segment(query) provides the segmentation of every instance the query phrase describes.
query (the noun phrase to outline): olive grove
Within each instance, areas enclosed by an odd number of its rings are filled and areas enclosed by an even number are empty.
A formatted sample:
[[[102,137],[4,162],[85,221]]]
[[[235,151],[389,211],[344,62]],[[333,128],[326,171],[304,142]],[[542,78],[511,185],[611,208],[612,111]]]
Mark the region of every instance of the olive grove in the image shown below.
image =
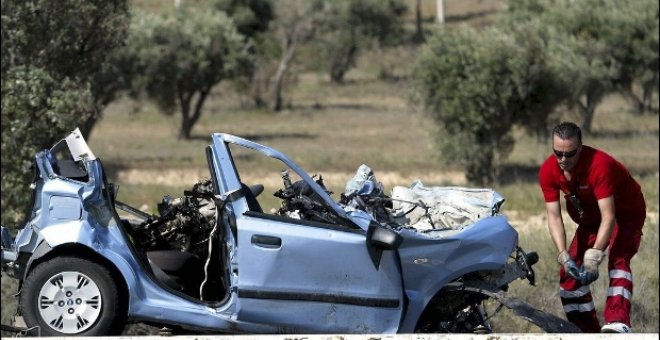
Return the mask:
[[[497,174],[498,160],[506,158],[512,148],[512,131],[516,125],[541,138],[558,119],[557,108],[577,109],[585,132],[590,130],[595,110],[607,94],[620,91],[635,101],[638,108],[654,111],[652,97],[658,90],[658,3],[650,0],[618,1],[585,0],[576,2],[567,0],[546,0],[524,1],[513,0],[495,25],[481,29],[465,26],[440,28],[433,32],[416,63],[412,75],[413,97],[438,123],[440,153],[446,161],[465,166],[468,180],[480,184],[492,182]]]

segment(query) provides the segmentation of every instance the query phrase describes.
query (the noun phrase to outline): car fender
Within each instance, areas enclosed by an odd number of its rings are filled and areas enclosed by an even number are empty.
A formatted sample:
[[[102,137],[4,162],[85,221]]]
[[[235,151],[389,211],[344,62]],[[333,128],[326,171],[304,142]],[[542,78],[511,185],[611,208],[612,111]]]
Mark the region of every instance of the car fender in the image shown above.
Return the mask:
[[[401,230],[404,241],[399,250],[402,266],[406,291],[409,301],[408,309],[402,325],[402,332],[412,332],[419,318],[431,300],[441,289],[454,280],[464,275],[472,272],[497,270],[503,267],[506,263],[517,242],[517,232],[507,223],[505,218],[500,216],[483,219],[461,232],[434,236],[424,235],[408,230]]]
[[[106,260],[106,264],[113,266],[111,269],[115,270],[120,273],[123,280],[123,284],[131,291],[137,292],[140,291],[135,270],[125,258],[125,256],[131,256],[125,248],[120,254],[113,249],[101,246],[102,242],[98,241],[95,231],[86,223],[80,223],[82,221],[77,221],[78,223],[67,223],[60,225],[51,226],[40,231],[40,236],[41,240],[35,248],[27,262],[24,274],[24,280],[34,266],[40,262],[44,258],[50,258],[49,254],[63,250],[74,254],[79,253],[75,249],[85,248],[89,252],[93,253]],[[52,256],[59,256],[58,253]],[[66,233],[62,232],[64,230],[68,231]]]
[[[455,272],[441,280],[436,281],[427,291],[422,292],[415,290],[410,290],[406,289],[406,295],[408,298],[408,308],[400,329],[399,333],[410,333],[414,332],[419,319],[424,311],[428,306],[434,296],[435,296],[450,283],[464,275],[474,272],[485,270],[496,270],[504,266],[500,263],[478,263],[465,268],[459,271]]]
[[[89,226],[88,222],[81,220],[77,220],[56,224],[51,224],[47,227],[40,230],[40,234],[44,241],[52,248],[54,248],[62,244],[69,243],[77,243],[89,246],[91,248],[93,248],[92,244],[93,244],[96,237],[95,234],[95,230]]]

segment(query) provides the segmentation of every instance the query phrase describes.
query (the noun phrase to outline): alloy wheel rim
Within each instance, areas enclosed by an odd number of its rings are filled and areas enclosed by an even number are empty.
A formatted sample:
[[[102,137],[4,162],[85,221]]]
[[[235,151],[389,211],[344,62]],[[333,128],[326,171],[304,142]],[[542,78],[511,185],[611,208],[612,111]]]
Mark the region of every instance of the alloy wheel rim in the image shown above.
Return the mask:
[[[94,325],[101,313],[102,299],[100,290],[94,281],[87,276],[79,272],[68,271],[56,274],[46,281],[39,292],[38,308],[39,314],[43,321],[56,331],[67,334],[74,334],[82,332]]]

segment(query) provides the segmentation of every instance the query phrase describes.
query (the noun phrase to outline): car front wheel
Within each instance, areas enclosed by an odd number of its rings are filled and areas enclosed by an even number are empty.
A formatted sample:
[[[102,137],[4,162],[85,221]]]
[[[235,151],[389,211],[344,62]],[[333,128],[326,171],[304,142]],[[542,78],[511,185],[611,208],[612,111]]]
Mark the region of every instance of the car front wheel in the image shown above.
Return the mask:
[[[23,285],[20,302],[24,318],[28,328],[32,328],[31,335],[68,336],[72,335],[83,336],[92,336],[118,334],[122,332],[125,322],[126,309],[118,287],[110,272],[104,267],[94,262],[74,257],[57,257],[40,264],[30,273]]]

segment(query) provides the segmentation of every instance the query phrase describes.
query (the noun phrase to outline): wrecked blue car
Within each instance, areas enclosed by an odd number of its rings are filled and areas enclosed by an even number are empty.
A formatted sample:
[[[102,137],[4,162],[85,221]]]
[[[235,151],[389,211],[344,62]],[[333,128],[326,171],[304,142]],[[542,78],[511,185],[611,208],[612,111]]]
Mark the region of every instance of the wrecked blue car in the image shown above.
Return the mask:
[[[549,332],[573,332],[569,323],[505,295],[509,283],[521,279],[534,283],[533,265],[538,259],[535,253],[527,253],[518,246],[518,234],[499,211],[503,200],[495,191],[448,187],[425,188],[420,182],[396,195],[386,195],[368,167],[362,167],[336,202],[319,176],[311,176],[278,150],[239,137],[215,132],[205,151],[210,175],[178,197],[164,196],[157,213],[148,213],[117,200],[118,185],[109,182],[101,161],[91,150],[77,129],[51,148],[35,155],[35,179],[31,187],[33,207],[16,234],[2,226],[2,273],[19,280],[18,305],[14,327],[30,335],[85,336],[120,334],[126,324],[140,322],[183,332],[212,333],[334,333],[491,332],[483,303],[492,298]],[[256,154],[275,162],[280,186],[269,199],[280,202],[275,208],[264,208],[264,183],[245,183],[237,164]]]

